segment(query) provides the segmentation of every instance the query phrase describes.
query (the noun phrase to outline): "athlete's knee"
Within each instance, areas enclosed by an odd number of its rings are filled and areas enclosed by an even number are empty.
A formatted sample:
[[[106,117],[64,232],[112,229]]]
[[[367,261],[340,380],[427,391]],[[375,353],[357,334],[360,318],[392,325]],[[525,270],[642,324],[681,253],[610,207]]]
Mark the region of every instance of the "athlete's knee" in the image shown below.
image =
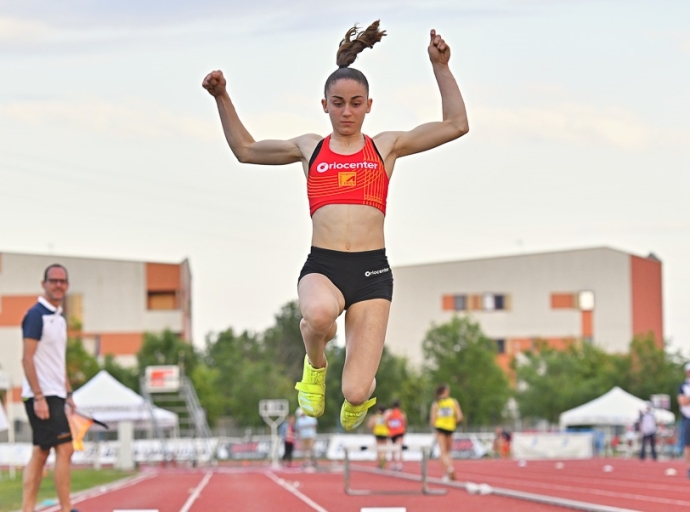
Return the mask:
[[[371,383],[364,384],[354,382],[356,383],[343,383],[342,388],[343,395],[348,402],[353,405],[359,405],[368,400],[372,392]]]
[[[307,329],[311,331],[325,335],[332,330],[337,316],[330,308],[318,305],[316,305],[303,311],[303,317],[300,324],[301,330]]]

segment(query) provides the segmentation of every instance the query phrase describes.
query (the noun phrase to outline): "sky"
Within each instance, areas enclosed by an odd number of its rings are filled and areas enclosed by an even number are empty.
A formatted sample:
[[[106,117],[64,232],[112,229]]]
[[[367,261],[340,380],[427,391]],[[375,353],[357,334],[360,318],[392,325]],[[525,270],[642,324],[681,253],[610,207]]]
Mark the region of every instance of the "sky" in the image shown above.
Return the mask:
[[[652,252],[663,261],[664,329],[670,348],[690,353],[690,94],[690,4],[684,0],[407,0],[328,2],[314,0],[194,1],[0,0],[0,251],[165,262],[190,261],[193,277],[194,342],[201,347],[207,334],[230,328],[259,332],[272,325],[283,304],[296,299],[296,280],[310,245],[310,224],[305,181],[300,164],[270,168],[237,163],[224,140],[214,101],[200,86],[208,71],[222,69],[238,113],[255,139],[284,139],[307,133],[329,134],[330,124],[320,105],[325,79],[335,68],[336,48],[349,26],[380,20],[388,35],[372,49],[364,51],[353,66],[367,75],[373,107],[364,124],[366,134],[408,129],[441,117],[441,104],[426,50],[432,27],[451,45],[451,66],[467,105],[471,133],[457,141],[398,161],[390,189],[386,226],[387,253],[392,266],[602,246],[645,256]]]

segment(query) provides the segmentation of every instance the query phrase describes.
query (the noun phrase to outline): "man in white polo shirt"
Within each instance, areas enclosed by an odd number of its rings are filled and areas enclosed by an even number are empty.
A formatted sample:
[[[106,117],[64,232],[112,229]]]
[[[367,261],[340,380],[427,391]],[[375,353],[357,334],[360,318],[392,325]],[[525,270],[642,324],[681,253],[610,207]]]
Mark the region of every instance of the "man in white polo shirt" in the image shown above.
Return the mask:
[[[33,307],[28,310],[22,322],[23,340],[23,356],[22,360],[25,376],[23,383],[22,395],[33,434],[33,448],[31,458],[24,471],[22,512],[33,512],[43,473],[43,469],[51,449],[55,450],[55,485],[62,512],[77,512],[71,509],[70,494],[70,467],[73,450],[72,438],[65,408],[66,404],[74,411],[71,387],[67,378],[66,367],[67,328],[61,307],[69,285],[67,271],[62,265],[54,264],[45,269],[42,285],[44,293]]]

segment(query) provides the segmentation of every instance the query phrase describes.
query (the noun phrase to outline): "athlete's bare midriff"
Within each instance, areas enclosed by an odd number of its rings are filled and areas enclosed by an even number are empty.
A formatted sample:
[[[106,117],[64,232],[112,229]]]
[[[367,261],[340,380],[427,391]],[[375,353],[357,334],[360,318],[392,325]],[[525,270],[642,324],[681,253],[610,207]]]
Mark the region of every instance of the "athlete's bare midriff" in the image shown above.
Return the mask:
[[[312,246],[338,251],[351,252],[357,252],[381,249],[385,247],[384,232],[384,221],[385,217],[381,211],[371,206],[344,204],[334,204],[321,207],[312,216],[313,233],[312,238]]]

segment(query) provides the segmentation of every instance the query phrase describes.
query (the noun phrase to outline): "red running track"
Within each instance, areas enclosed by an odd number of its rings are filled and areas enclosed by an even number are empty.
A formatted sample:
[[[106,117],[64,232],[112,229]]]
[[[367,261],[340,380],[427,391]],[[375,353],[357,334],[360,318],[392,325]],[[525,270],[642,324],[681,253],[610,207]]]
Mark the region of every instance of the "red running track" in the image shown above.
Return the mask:
[[[564,510],[557,502],[561,499],[592,506],[581,510],[604,510],[608,507],[645,512],[650,511],[678,512],[690,510],[690,483],[683,464],[676,462],[644,462],[620,459],[591,459],[574,461],[528,461],[524,466],[514,461],[491,460],[456,461],[457,482],[446,485],[437,480],[441,469],[437,461],[430,462],[429,472],[433,488],[445,487],[449,490],[444,496],[428,496],[416,494],[353,496],[345,494],[342,466],[325,464],[318,472],[308,473],[299,469],[273,470],[267,467],[224,468],[188,470],[173,469],[145,471],[135,479],[75,495],[75,506],[81,512],[111,512],[115,510],[151,509],[161,512],[223,512],[230,511],[253,512],[359,512],[364,507],[405,507],[407,512],[446,511],[467,511],[544,512]],[[352,471],[351,487],[404,492],[420,489],[420,482],[396,477],[392,473],[378,474],[368,465],[368,472]],[[463,486],[467,482],[490,484],[495,491],[516,491],[554,499],[553,505],[494,494],[487,495],[469,494]],[[411,478],[419,477],[419,463],[406,463],[403,473]],[[668,467],[676,470],[676,476],[666,476],[665,471]],[[48,507],[40,512],[56,512],[57,507]],[[602,471],[609,464],[613,471]]]

